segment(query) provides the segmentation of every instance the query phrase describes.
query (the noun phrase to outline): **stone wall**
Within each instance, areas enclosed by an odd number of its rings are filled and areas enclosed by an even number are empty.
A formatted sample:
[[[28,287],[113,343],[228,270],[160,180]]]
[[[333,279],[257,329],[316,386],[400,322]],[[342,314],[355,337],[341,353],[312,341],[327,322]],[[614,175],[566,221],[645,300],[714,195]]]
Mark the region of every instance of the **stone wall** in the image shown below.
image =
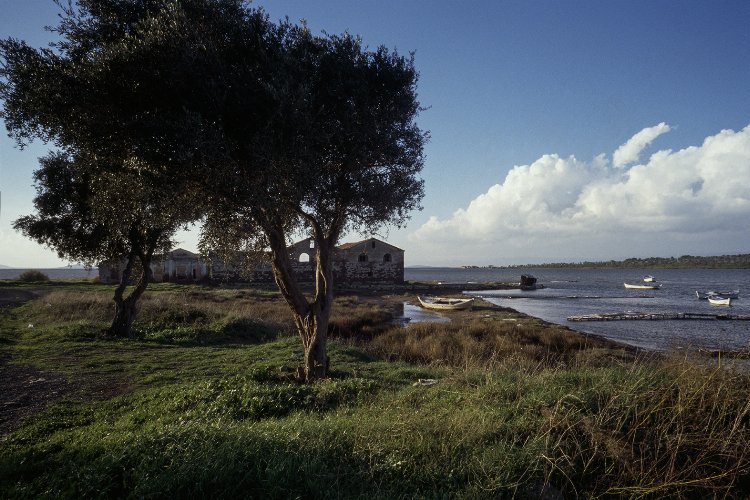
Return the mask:
[[[359,242],[343,244],[337,248],[333,258],[334,276],[335,282],[343,284],[378,283],[404,283],[404,251],[392,245],[374,238],[370,238]],[[314,262],[315,254],[314,241],[307,239],[296,243],[289,248],[290,254],[298,279],[302,282],[314,282]]]
[[[208,277],[208,268],[199,255],[179,248],[170,252],[165,256],[157,256],[152,259],[151,267],[154,282],[168,281],[177,282],[188,282],[199,281]],[[126,264],[126,259],[124,258],[119,261],[108,261],[99,264],[99,280],[103,283],[119,283],[121,276]]]
[[[335,284],[401,284],[404,280],[404,251],[379,239],[371,238],[357,243],[347,243],[337,247],[333,258],[334,276]],[[211,262],[209,266],[197,254],[181,249],[176,249],[163,258],[155,259],[152,265],[155,281],[191,282],[207,278],[219,282],[251,282],[272,283],[274,279],[270,262],[257,263],[252,271],[243,271],[243,263],[239,261],[226,264],[216,255],[211,254]],[[289,247],[290,257],[298,280],[303,283],[312,283],[315,279],[314,270],[315,248],[312,239],[305,239]],[[118,282],[123,263],[102,263],[99,267],[100,281],[107,283]]]

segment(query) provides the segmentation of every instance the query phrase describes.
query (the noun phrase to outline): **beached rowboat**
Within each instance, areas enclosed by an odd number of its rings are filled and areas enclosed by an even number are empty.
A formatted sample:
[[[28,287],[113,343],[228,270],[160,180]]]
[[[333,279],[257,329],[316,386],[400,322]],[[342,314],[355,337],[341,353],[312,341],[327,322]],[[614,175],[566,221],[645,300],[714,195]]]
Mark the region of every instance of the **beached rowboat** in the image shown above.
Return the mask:
[[[428,297],[417,296],[418,299],[422,307],[435,310],[459,310],[471,308],[475,299],[470,297],[466,299],[460,298]]]

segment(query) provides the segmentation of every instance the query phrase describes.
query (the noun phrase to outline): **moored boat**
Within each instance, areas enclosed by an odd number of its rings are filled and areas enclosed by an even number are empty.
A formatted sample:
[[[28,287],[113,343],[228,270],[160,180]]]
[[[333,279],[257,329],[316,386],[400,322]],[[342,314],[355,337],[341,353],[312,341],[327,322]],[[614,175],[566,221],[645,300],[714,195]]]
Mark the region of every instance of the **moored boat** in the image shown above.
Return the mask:
[[[717,295],[709,295],[707,298],[710,304],[715,305],[726,306],[730,306],[732,299],[728,297],[724,297]]]
[[[540,288],[544,288],[543,285],[537,285],[537,278],[531,275],[525,274],[521,276],[521,280],[519,286],[520,290],[535,290]]]
[[[418,296],[418,299],[422,307],[435,310],[462,310],[471,308],[475,299],[473,298],[453,298]]]
[[[661,284],[636,284],[624,283],[624,287],[627,289],[645,289],[652,290],[661,288]]]

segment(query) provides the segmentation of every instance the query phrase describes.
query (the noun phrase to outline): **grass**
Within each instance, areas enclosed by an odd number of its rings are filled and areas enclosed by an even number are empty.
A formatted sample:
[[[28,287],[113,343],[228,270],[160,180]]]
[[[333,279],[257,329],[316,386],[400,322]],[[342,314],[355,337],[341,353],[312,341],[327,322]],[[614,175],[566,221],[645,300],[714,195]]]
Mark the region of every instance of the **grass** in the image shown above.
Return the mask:
[[[0,452],[0,497],[202,496],[221,497],[366,497],[370,498],[540,496],[628,497],[701,496],[746,497],[750,492],[750,378],[744,371],[715,367],[710,360],[634,354],[617,346],[485,304],[472,312],[454,314],[451,324],[412,324],[406,329],[390,326],[391,304],[404,298],[338,297],[330,333],[331,378],[313,385],[299,385],[292,379],[301,348],[279,297],[271,291],[160,286],[146,294],[137,322],[138,336],[134,341],[112,340],[98,334],[107,321],[111,289],[96,285],[77,285],[62,290],[55,288],[38,300],[0,312],[4,353],[13,356],[11,367],[27,365],[80,382],[79,389],[54,402],[3,438]],[[434,386],[413,385],[420,378],[438,379]],[[121,388],[93,398],[101,386]]]

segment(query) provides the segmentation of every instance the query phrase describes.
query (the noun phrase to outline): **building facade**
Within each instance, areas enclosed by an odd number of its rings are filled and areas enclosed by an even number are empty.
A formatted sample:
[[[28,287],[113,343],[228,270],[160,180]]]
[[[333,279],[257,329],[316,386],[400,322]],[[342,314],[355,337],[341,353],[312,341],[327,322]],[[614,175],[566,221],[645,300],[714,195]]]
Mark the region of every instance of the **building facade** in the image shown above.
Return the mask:
[[[358,242],[346,243],[336,247],[333,258],[334,282],[342,285],[387,284],[399,284],[404,282],[404,250],[375,238],[369,238]],[[273,272],[269,261],[254,264],[252,272],[243,271],[241,262],[226,263],[216,255],[211,254],[208,264],[197,254],[178,248],[159,258],[155,258],[151,266],[155,281],[184,282],[192,282],[204,280],[236,282],[235,281],[264,283],[273,282]],[[313,239],[309,238],[290,245],[289,250],[297,280],[303,283],[314,282],[315,262],[316,252]],[[101,282],[108,283],[119,282],[122,270],[125,264],[124,260],[120,262],[107,262],[99,265],[99,278]]]
[[[200,255],[181,248],[177,248],[163,256],[154,257],[151,266],[154,282],[174,282],[185,283],[203,280],[209,277],[208,268],[205,262],[201,259]],[[109,261],[100,263],[98,269],[100,283],[118,283],[126,264],[126,258],[119,261]]]
[[[399,284],[404,282],[404,250],[375,238],[369,238],[358,242],[346,243],[336,247],[333,258],[334,283],[342,284],[354,284],[377,283]],[[315,253],[314,242],[311,238],[296,243],[290,247],[290,257],[295,264],[295,270],[299,280],[303,282],[314,280],[314,259]]]

